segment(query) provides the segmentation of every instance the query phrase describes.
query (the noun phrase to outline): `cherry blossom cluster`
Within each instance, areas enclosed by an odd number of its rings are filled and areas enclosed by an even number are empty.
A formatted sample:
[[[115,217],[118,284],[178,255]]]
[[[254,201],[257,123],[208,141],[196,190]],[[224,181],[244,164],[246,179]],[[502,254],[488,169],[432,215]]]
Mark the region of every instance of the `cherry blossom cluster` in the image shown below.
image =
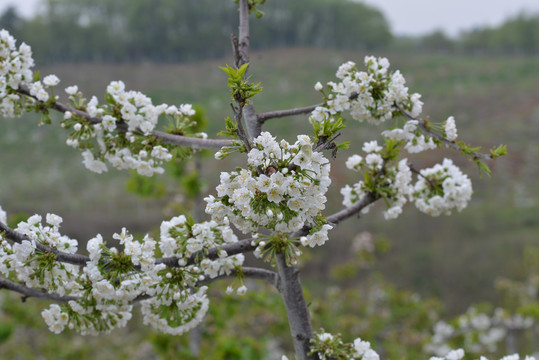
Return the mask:
[[[378,144],[376,140],[364,143],[362,150],[367,154],[364,157],[357,154],[350,156],[346,162],[347,168],[354,171],[364,171],[368,174],[367,178],[356,183],[353,186],[347,185],[340,190],[343,197],[343,205],[350,207],[368,193],[375,191],[374,184],[379,188],[386,187],[390,191],[385,193],[389,205],[384,214],[386,219],[392,219],[398,217],[402,212],[402,206],[406,203],[408,198],[411,194],[411,185],[412,175],[406,159],[401,160],[396,167],[386,166],[383,152],[384,148]],[[367,207],[362,210],[367,213],[370,207]]]
[[[299,230],[307,223],[315,229],[301,241],[305,244],[312,247],[323,244],[327,239],[327,232],[332,227],[327,224],[317,224],[321,212],[325,207],[326,198],[325,194],[331,182],[329,177],[330,165],[325,157],[320,152],[313,152],[312,140],[307,135],[299,135],[295,144],[289,144],[286,140],[277,141],[269,132],[263,132],[253,142],[253,146],[248,155],[248,168],[230,172],[221,172],[220,183],[217,187],[217,197],[212,196],[206,197],[207,204],[206,211],[217,223],[228,220],[244,233],[257,233],[261,227],[277,233],[291,233]]]
[[[354,153],[346,162],[346,167],[352,170],[365,172],[364,180],[359,181],[352,186],[347,185],[341,189],[344,205],[350,207],[368,193],[374,193],[384,198],[388,207],[384,214],[385,219],[394,219],[402,213],[402,208],[408,201],[413,202],[419,210],[433,216],[450,213],[455,207],[459,212],[465,207],[471,198],[472,192],[471,182],[450,159],[444,159],[442,164],[437,164],[431,168],[422,169],[417,174],[417,181],[413,183],[413,173],[407,159],[400,160],[397,165],[387,165],[387,161],[391,159],[390,151],[395,149],[395,143],[391,141],[386,141],[386,147],[379,146],[376,140],[364,143],[362,150],[366,153],[365,157]],[[368,206],[364,211],[369,211]]]
[[[336,83],[331,81],[327,85],[327,95],[324,91],[324,87],[319,82],[315,86],[316,90],[324,92],[326,99],[324,104],[313,111],[310,118],[311,122],[323,122],[336,117],[344,111],[348,111],[353,118],[361,122],[366,121],[373,124],[379,124],[392,118],[403,110],[415,118],[421,113],[423,104],[420,100],[421,95],[415,93],[410,95],[403,76],[399,71],[389,72],[389,61],[385,58],[377,58],[368,55],[364,61],[367,71],[358,71],[356,63],[349,61],[339,67],[336,77],[342,81]]]
[[[21,101],[21,96],[13,91],[17,89],[22,85],[30,85],[33,81],[33,74],[31,69],[34,65],[31,48],[23,42],[17,49],[15,40],[7,31],[1,28],[0,33],[0,114],[4,117],[14,117],[20,115],[22,110]],[[35,90],[35,95],[48,99],[48,93],[43,89],[43,85],[39,91],[36,85]]]
[[[449,215],[454,207],[459,211],[463,210],[467,206],[472,194],[472,187],[471,182],[467,175],[463,174],[459,168],[453,164],[452,159],[444,159],[442,164],[436,164],[434,167],[420,170],[420,175],[413,189],[413,200],[415,205],[420,211],[433,216],[438,216],[442,214]]]
[[[58,230],[62,220],[59,216],[47,213],[45,226],[41,224],[42,217],[38,215],[31,216],[26,222],[20,222],[16,230],[28,238],[20,243],[10,244],[7,240],[3,239],[0,250],[0,273],[6,276],[13,272],[17,280],[32,288],[45,288],[61,295],[71,292],[79,288],[73,275],[79,270],[76,266],[54,261],[54,254],[46,253],[36,248],[36,242],[72,254],[77,253],[77,241],[63,235],[59,234]]]
[[[197,253],[202,253],[212,248],[218,247],[222,245],[236,243],[238,239],[226,221],[222,224],[213,221],[198,223],[195,224],[187,219],[184,215],[173,218],[169,221],[162,222],[160,230],[160,239],[159,248],[165,257],[176,257],[180,266],[185,267],[191,256]],[[229,275],[243,264],[244,258],[243,254],[228,256],[225,250],[220,249],[218,255],[218,259],[212,260],[206,258],[200,261],[199,267],[193,266],[189,270],[193,274],[203,275],[213,279],[221,275]]]
[[[411,153],[411,154],[434,149],[438,147],[432,138],[424,135],[418,127],[419,122],[416,120],[409,120],[401,127],[396,127],[390,130],[386,130],[382,132],[382,136],[387,139],[404,142],[404,149]],[[456,134],[456,126],[454,130]]]
[[[335,359],[366,360],[380,360],[380,357],[377,352],[372,349],[370,342],[357,338],[351,343],[344,343],[339,333],[336,335],[320,330],[311,341],[311,351],[317,353],[318,357],[323,360]]]
[[[10,244],[3,236],[0,240],[0,273],[7,278],[12,278],[30,288],[43,289],[52,294],[71,297],[62,305],[53,304],[41,313],[50,330],[56,333],[62,332],[65,328],[74,329],[84,334],[93,334],[124,326],[132,316],[132,303],[140,302],[144,322],[164,332],[178,335],[190,330],[200,322],[207,311],[209,303],[206,294],[207,287],[197,285],[207,277],[212,278],[222,275],[230,275],[243,264],[243,254],[229,256],[222,249],[214,261],[203,257],[208,249],[236,242],[237,238],[227,224],[218,224],[212,221],[197,224],[183,216],[176,217],[161,224],[160,245],[148,235],[139,241],[123,227],[121,233],[112,235],[123,250],[108,246],[99,234],[87,242],[89,261],[82,267],[57,260],[57,251],[67,254],[75,254],[78,242],[58,232],[63,218],[53,214],[47,214],[44,226],[40,215],[35,215],[17,226],[16,231],[27,238],[19,243]],[[175,266],[169,267],[155,260],[158,251],[176,262]],[[5,213],[0,207],[0,221],[5,222]],[[244,293],[246,289],[242,286],[238,293]]]
[[[471,307],[465,314],[461,315],[454,321],[452,325],[442,321],[437,322],[433,328],[433,334],[429,342],[425,347],[426,352],[438,355],[446,353],[451,347],[450,342],[456,338],[460,339],[468,351],[476,353],[489,352],[495,352],[499,343],[506,338],[508,331],[527,329],[533,326],[534,322],[533,318],[523,316],[519,314],[510,315],[505,309],[497,308],[492,315],[478,311],[475,307]]]
[[[165,104],[153,105],[150,98],[139,92],[126,90],[123,81],[113,81],[107,87],[105,98],[108,103],[100,105],[95,95],[87,104],[77,86],[71,86],[65,89],[74,107],[83,107],[90,117],[101,120],[91,121],[70,111],[65,112],[62,126],[72,130],[67,141],[68,145],[83,151],[83,163],[89,170],[99,173],[107,171],[106,161],[119,170],[129,169],[135,170],[142,175],[150,176],[156,173],[163,173],[162,163],[172,159],[172,155],[167,147],[158,143],[151,133],[156,128],[160,116],[166,116],[171,123],[178,127],[190,125],[189,117],[195,113],[191,105],[187,104],[178,107]]]

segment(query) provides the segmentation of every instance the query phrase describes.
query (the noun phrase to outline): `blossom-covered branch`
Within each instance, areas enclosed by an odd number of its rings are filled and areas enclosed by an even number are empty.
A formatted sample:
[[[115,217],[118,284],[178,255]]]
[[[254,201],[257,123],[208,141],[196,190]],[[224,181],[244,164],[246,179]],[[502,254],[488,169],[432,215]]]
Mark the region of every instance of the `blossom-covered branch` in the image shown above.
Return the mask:
[[[225,139],[218,139],[198,138],[185,136],[163,132],[164,131],[153,130],[150,134],[164,143],[168,144],[188,147],[199,150],[204,149],[219,149],[224,146],[232,146],[232,141]],[[74,115],[85,119],[92,124],[99,124],[103,123],[103,119],[100,117],[95,117],[90,115],[86,112],[71,107],[55,100],[50,106],[53,109],[65,114],[66,113],[70,113]],[[17,92],[23,95],[28,96],[39,102],[38,98],[31,94],[29,89],[25,86],[20,86]],[[127,125],[125,124],[118,124],[118,128],[127,131]]]

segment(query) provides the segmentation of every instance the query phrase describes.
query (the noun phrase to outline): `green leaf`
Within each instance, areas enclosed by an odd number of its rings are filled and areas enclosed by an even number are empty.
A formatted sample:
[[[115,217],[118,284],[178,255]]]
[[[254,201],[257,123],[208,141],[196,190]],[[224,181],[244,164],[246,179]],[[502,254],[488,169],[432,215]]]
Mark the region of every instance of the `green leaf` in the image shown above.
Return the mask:
[[[256,8],[254,8],[255,16],[258,18],[262,18],[264,16],[264,12],[261,11]]]
[[[108,103],[112,105],[116,104],[116,103],[113,96],[109,93],[107,93],[109,92],[105,93],[105,101]]]
[[[496,149],[491,149],[490,152],[493,160],[501,156],[506,155],[507,155],[507,146],[502,144],[503,145],[499,145]]]
[[[480,161],[476,161],[480,175],[481,175],[484,173],[488,175],[489,176],[491,175],[491,171],[489,167],[484,163]]]
[[[237,70],[236,74],[237,78],[242,79],[245,75],[246,72],[249,65],[249,63],[245,63]]]
[[[340,149],[344,149],[344,150],[348,149],[351,142],[347,141],[337,145],[337,148]]]
[[[229,77],[234,77],[234,75],[236,74],[235,69],[227,65],[224,67],[220,67],[222,66],[218,67],[225,72]]]

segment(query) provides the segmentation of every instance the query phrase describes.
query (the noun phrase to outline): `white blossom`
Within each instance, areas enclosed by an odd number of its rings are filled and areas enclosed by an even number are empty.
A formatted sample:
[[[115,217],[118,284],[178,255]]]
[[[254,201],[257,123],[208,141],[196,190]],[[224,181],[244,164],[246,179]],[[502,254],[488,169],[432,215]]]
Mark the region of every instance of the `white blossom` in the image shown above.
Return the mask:
[[[52,87],[58,85],[58,84],[60,81],[60,80],[57,76],[52,74],[47,76],[43,79],[43,84],[46,86]]]
[[[449,141],[453,141],[457,139],[457,130],[454,117],[452,116],[451,116],[445,121],[444,126],[444,130],[446,137]]]

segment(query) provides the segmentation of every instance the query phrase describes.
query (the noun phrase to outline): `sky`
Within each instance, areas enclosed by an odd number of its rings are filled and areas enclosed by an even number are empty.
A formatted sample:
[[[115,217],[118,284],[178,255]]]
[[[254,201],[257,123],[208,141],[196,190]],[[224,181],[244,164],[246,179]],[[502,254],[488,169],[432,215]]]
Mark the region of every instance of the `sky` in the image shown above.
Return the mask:
[[[493,26],[501,24],[508,18],[517,15],[521,12],[539,14],[539,0],[364,0],[363,2],[378,8],[384,13],[390,23],[393,32],[398,35],[416,35],[423,34],[437,30],[441,30],[452,36],[456,36],[462,31],[484,26]]]
[[[361,0],[364,2],[379,8],[383,12],[390,23],[393,33],[399,35],[418,35],[442,29],[448,35],[455,36],[464,30],[468,30],[478,27],[499,25],[506,19],[522,12],[539,14],[539,0]],[[3,11],[8,4],[13,4],[17,6],[21,14],[28,16],[32,15],[39,7],[40,0],[0,0],[0,11]]]

